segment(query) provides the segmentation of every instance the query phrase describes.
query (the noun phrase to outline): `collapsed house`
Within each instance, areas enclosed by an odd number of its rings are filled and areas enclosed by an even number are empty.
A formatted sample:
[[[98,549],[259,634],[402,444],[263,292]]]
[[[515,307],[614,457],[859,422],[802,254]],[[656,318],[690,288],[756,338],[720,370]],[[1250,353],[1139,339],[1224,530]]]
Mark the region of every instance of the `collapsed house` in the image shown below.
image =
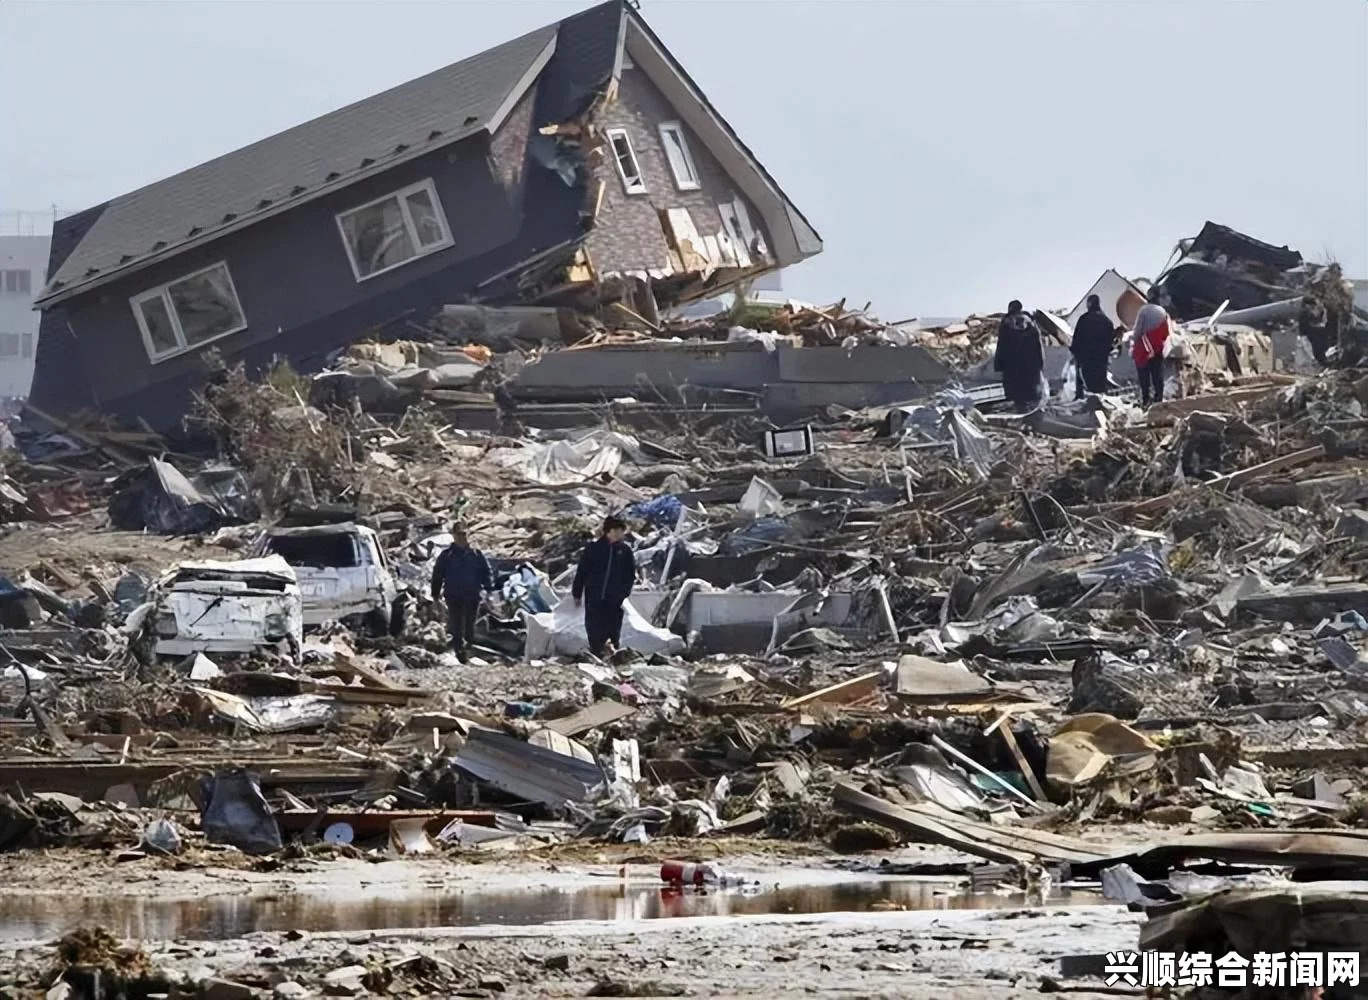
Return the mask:
[[[622,0],[609,1],[442,69],[64,219],[55,226],[47,283],[35,302],[43,314],[31,403],[35,413],[66,414],[89,408],[163,428],[174,426],[207,373],[201,354],[210,345],[225,358],[257,370],[282,355],[299,371],[317,370],[335,350],[390,322],[416,322],[451,302],[571,304],[618,299],[650,322],[662,306],[704,297],[821,252],[820,237],[638,14]]]

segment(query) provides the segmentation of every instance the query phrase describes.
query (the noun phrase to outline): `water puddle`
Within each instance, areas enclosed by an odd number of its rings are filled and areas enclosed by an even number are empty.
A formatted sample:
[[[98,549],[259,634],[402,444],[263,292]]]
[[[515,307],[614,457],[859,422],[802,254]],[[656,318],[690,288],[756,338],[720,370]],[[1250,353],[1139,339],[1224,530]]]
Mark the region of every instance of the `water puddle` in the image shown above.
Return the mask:
[[[567,921],[631,922],[658,919],[786,914],[829,914],[911,910],[988,910],[1042,906],[1041,899],[1020,894],[976,894],[949,892],[945,884],[909,879],[867,879],[847,882],[705,892],[614,881],[610,884],[491,892],[486,890],[410,892],[354,898],[330,894],[291,894],[279,896],[213,896],[190,899],[159,899],[29,895],[0,896],[0,940],[24,940],[56,937],[79,925],[99,924],[122,938],[224,940],[256,932],[296,930],[312,932],[483,926],[488,925],[525,926]],[[1043,900],[1045,906],[1097,905],[1106,901],[1094,893],[1061,890]]]

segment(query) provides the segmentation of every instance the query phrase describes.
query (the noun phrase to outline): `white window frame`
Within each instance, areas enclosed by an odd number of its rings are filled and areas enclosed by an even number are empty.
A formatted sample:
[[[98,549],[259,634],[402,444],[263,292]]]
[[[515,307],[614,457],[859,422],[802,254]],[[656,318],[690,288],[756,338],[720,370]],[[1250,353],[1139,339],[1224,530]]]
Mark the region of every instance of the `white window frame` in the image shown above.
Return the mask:
[[[248,328],[248,322],[229,267],[225,261],[219,261],[132,296],[129,301],[141,334],[150,362],[156,364],[177,356],[200,349],[223,338],[237,334]],[[243,322],[239,325],[205,340],[191,344],[186,341],[180,319],[169,294],[170,287],[222,267],[227,277],[228,286]],[[141,307],[142,302],[161,298],[179,344],[175,348],[158,352],[154,344]]]
[[[607,128],[604,133],[608,143],[608,151],[611,156],[625,192],[629,195],[647,194],[646,180],[639,159],[631,142],[630,135],[627,128]],[[624,140],[633,165],[636,171],[636,182],[630,181],[623,168],[615,144],[617,138]]]
[[[424,257],[451,247],[454,242],[448,219],[432,180],[428,178],[362,204],[350,207],[336,214],[336,220],[341,240],[355,279],[358,283],[371,279],[412,263]],[[390,200],[397,200],[404,223],[406,233],[416,251],[414,255],[404,260],[362,276],[344,222],[344,218]],[[442,241],[424,246],[420,244],[407,200],[408,196],[423,190],[428,194],[443,232]]]
[[[687,135],[681,122],[673,121],[660,124],[659,131],[661,140],[677,189],[681,191],[693,191],[701,189],[701,178],[689,146]],[[687,168],[690,177],[681,177],[680,166]],[[671,134],[678,139],[677,147],[671,145]],[[675,156],[675,152],[679,153],[682,160]]]

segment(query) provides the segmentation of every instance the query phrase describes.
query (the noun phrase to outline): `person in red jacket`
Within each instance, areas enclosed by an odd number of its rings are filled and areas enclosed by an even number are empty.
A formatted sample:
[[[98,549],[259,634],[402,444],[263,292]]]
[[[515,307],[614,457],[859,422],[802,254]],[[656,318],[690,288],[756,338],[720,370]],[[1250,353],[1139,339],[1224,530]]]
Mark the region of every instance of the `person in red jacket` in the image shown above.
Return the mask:
[[[1139,311],[1134,326],[1134,338],[1131,350],[1132,357],[1135,362],[1141,391],[1142,405],[1146,407],[1151,403],[1162,401],[1164,381],[1164,351],[1171,329],[1171,321],[1168,313],[1159,302],[1160,292],[1157,287],[1152,287],[1148,295],[1149,300]]]

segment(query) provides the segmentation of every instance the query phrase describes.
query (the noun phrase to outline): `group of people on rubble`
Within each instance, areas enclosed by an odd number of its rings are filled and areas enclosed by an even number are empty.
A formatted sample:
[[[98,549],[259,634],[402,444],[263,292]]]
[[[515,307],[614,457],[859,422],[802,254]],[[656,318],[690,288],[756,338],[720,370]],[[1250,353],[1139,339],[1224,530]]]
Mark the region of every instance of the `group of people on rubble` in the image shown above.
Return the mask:
[[[1038,408],[1048,391],[1044,370],[1044,353],[1041,329],[1019,300],[1013,300],[999,324],[993,367],[1001,375],[1005,398],[1023,413]],[[1102,394],[1108,391],[1110,358],[1118,345],[1122,331],[1102,309],[1099,295],[1088,295],[1086,311],[1076,323],[1070,347],[1076,370],[1076,388],[1079,396],[1085,392]],[[1165,346],[1172,328],[1170,316],[1160,301],[1160,290],[1155,286],[1136,316],[1131,353],[1137,372],[1143,407],[1164,399]]]
[[[1001,376],[1005,397],[1022,413],[1038,408],[1049,389],[1044,374],[1044,353],[1040,327],[1018,300],[1013,300],[999,324],[993,367]],[[1326,366],[1331,346],[1344,351],[1343,334],[1349,322],[1353,304],[1353,285],[1343,279],[1339,264],[1330,264],[1311,281],[1302,297],[1298,319],[1298,332],[1308,343],[1317,362]],[[1086,312],[1076,322],[1070,349],[1075,365],[1077,393],[1106,393],[1110,386],[1108,375],[1111,357],[1120,343],[1122,331],[1103,310],[1098,295],[1088,295]],[[1161,288],[1152,285],[1134,323],[1131,355],[1135,364],[1143,407],[1163,400],[1165,379],[1165,348],[1172,330],[1172,319],[1163,304]]]
[[[627,525],[619,516],[606,517],[599,537],[582,550],[570,594],[576,608],[582,608],[589,651],[597,656],[612,656],[619,650],[626,603],[635,586],[637,569],[634,552],[624,540]],[[453,651],[461,663],[467,663],[470,648],[475,645],[475,625],[485,595],[495,589],[492,567],[483,552],[472,546],[465,530],[458,526],[452,529],[452,542],[436,558],[431,579],[431,595],[434,603],[445,601],[447,624]]]

